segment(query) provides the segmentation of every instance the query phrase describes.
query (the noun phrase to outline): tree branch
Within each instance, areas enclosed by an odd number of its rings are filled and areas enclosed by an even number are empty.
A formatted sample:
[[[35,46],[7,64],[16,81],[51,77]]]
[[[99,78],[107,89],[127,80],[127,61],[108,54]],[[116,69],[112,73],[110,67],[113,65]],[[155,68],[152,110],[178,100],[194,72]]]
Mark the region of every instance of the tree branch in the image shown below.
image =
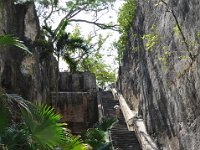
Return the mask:
[[[117,29],[118,25],[109,25],[101,23],[95,22],[96,21],[91,21],[80,19],[72,19],[68,21],[71,22],[82,22],[90,24],[93,24],[97,26],[102,29],[108,29],[116,31],[119,31]]]
[[[47,20],[50,18],[54,11],[54,6],[52,0],[51,1],[51,10],[49,14],[44,20],[45,27],[46,25],[47,27]]]

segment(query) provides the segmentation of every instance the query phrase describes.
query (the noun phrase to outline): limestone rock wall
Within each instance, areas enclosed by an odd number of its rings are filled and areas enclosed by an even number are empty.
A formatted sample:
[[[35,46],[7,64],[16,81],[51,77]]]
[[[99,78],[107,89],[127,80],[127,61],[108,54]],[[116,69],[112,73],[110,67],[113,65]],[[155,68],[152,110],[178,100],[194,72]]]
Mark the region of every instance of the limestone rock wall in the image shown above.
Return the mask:
[[[119,71],[119,78],[117,84],[118,88],[126,99],[132,109],[138,111],[138,115],[144,119],[147,125],[148,131],[157,143],[160,149],[169,150],[200,150],[200,74],[199,64],[200,58],[199,54],[200,50],[200,4],[199,0],[167,0],[163,1],[155,0],[138,0],[138,5],[135,13],[135,17],[132,23],[129,31],[125,50]]]
[[[24,98],[34,100],[46,101],[49,97],[48,93],[55,88],[55,67],[56,61],[54,57],[50,55],[43,61],[40,60],[41,53],[42,49],[40,47],[36,46],[35,42],[40,36],[40,30],[39,23],[34,4],[30,2],[31,3],[19,4],[15,5],[12,0],[2,0],[0,3],[0,35],[7,34],[17,37],[25,43],[33,54],[34,55],[29,55],[24,52],[16,47],[12,47],[4,46],[0,47],[0,85],[5,88],[8,93],[17,93],[23,96]]]

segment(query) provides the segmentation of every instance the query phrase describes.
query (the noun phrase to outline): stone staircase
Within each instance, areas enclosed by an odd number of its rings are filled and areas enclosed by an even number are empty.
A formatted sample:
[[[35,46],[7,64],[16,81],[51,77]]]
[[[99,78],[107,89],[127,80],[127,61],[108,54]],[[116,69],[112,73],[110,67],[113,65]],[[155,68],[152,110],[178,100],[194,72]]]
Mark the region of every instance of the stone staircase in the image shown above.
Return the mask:
[[[112,145],[114,150],[141,150],[141,148],[134,131],[129,131],[125,122],[124,116],[123,115],[121,111],[120,114],[118,117],[118,122],[109,130],[109,134]],[[116,99],[115,101],[111,91],[106,91],[101,93],[101,100],[103,112],[103,116],[106,117],[116,117],[115,109],[114,106],[117,105],[118,101]]]

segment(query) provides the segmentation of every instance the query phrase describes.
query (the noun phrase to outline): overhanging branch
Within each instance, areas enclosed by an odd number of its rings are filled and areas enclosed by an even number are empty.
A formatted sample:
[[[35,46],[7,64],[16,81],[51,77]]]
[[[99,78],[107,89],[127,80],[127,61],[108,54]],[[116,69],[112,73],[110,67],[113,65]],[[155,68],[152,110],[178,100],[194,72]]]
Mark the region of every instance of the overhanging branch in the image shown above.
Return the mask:
[[[68,21],[71,22],[82,22],[95,25],[102,29],[108,29],[116,31],[118,31],[117,27],[119,26],[117,25],[111,25],[100,23],[94,21],[90,21],[81,19],[72,19]]]

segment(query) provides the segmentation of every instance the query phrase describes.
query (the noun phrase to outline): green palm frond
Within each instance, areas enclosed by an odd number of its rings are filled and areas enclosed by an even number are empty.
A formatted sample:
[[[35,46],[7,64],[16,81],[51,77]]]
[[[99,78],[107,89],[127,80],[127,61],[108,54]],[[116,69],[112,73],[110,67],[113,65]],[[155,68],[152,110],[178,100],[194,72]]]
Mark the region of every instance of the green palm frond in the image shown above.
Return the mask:
[[[64,49],[65,45],[69,44],[68,43],[69,34],[68,33],[64,33],[57,39],[56,48],[57,46],[57,51],[62,51]]]
[[[86,52],[87,51],[89,50],[88,46],[86,45],[84,40],[82,38],[78,37],[74,38],[72,38],[68,39],[68,44],[67,45],[68,49],[72,50],[73,51],[77,50],[75,49],[80,49]]]
[[[65,32],[66,34],[65,30],[68,24],[68,20],[66,19],[62,20],[61,22],[55,31],[56,36],[55,39],[58,40]]]
[[[105,140],[105,136],[106,136],[105,132],[102,131],[97,128],[90,128],[92,129],[88,129],[87,132],[85,132],[82,136],[83,141],[91,146],[95,149],[101,145],[101,144],[106,142]]]
[[[57,146],[59,147],[64,143],[71,147],[75,150],[82,150],[82,144],[78,137],[73,137],[67,129],[65,133],[63,127],[67,124],[59,123],[61,116],[55,113],[53,108],[49,106],[42,104],[38,103],[34,104],[30,102],[25,100],[18,95],[14,94],[7,94],[1,91],[0,87],[0,105],[1,103],[0,112],[0,130],[3,132],[0,132],[0,144],[4,145],[9,149],[13,149],[20,150],[24,148],[28,150],[31,149],[46,150],[53,149]],[[13,119],[13,116],[17,116],[18,118],[16,123]]]
[[[65,150],[84,150],[84,145],[83,147],[82,141],[81,141],[79,136],[75,136],[68,132],[67,133],[61,145],[61,148]]]
[[[102,120],[96,127],[101,130],[106,132],[108,129],[112,127],[112,126],[116,121],[116,119],[114,118],[103,118]]]
[[[0,45],[10,45],[18,47],[26,51],[27,53],[32,54],[29,50],[24,44],[24,43],[16,38],[9,35],[0,35]]]
[[[61,128],[65,125],[57,122],[60,120],[60,115],[54,113],[54,110],[50,107],[46,105],[40,104],[35,104],[37,105],[33,105],[31,109],[31,113],[30,113],[23,109],[21,110],[24,121],[27,126],[30,133],[31,133],[31,137],[34,143],[33,144],[37,146],[41,147],[44,149],[51,149],[61,142],[63,138],[63,128]]]
[[[11,118],[14,119],[12,118],[17,119],[15,118],[18,112],[18,108],[22,108],[25,109],[30,112],[29,108],[30,102],[29,102],[25,100],[21,97],[15,94],[6,94],[4,90],[1,87],[0,90],[0,121],[0,133],[9,125]]]
[[[70,71],[71,72],[75,72],[77,69],[78,62],[74,59],[71,57],[70,56],[68,53],[64,53],[66,54],[62,54],[64,55],[62,56],[65,62],[69,65]]]
[[[115,118],[109,118],[107,119],[108,118],[104,119],[95,127],[97,128],[92,128],[87,130],[86,132],[82,134],[82,138],[84,142],[85,143],[90,145],[95,150],[111,150],[111,143],[106,141],[107,134],[107,130],[113,125],[116,120]]]
[[[52,41],[56,36],[56,35],[52,29],[51,25],[50,27],[48,26],[43,26],[43,30],[45,34],[52,38]]]

